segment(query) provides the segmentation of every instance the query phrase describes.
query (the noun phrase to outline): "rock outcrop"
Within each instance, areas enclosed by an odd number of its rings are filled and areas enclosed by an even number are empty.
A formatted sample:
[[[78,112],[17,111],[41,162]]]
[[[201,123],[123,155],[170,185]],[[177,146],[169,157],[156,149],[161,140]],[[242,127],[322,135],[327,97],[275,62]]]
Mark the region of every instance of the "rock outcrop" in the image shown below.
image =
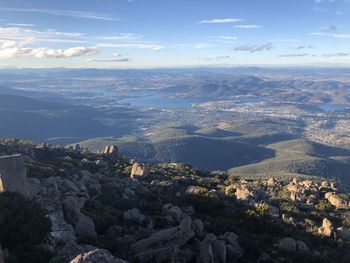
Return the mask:
[[[22,155],[16,154],[17,155],[4,156],[0,157],[0,178],[1,176],[0,185],[0,192],[8,191],[11,192],[16,192],[21,194],[27,198],[30,198],[30,192],[27,179],[27,174],[25,164]]]
[[[88,237],[93,238],[97,236],[94,223],[91,218],[87,216],[80,211],[80,208],[78,203],[75,198],[71,197],[67,197],[63,202],[64,217],[66,221],[67,222],[73,226],[77,237],[84,238]]]
[[[130,177],[133,179],[140,177],[144,177],[147,176],[148,172],[147,166],[138,164],[139,163],[135,163],[132,165]]]
[[[111,145],[113,146],[106,146],[103,152],[102,152],[103,154],[115,156],[118,155],[118,147],[115,145]]]
[[[146,217],[142,214],[140,210],[136,208],[134,208],[129,210],[125,212],[124,211],[123,217],[124,221],[131,223],[141,224],[139,225],[141,225],[145,223],[146,219]]]
[[[192,221],[190,217],[186,216],[180,223],[178,226],[158,231],[153,234],[149,237],[141,240],[137,242],[131,246],[131,250],[134,255],[135,259],[139,262],[170,262],[169,259],[175,248],[177,247],[179,248],[185,245],[189,240],[195,236],[195,232],[192,228]]]
[[[337,233],[337,237],[344,241],[350,241],[350,231],[348,227],[344,227],[344,226],[342,227],[338,227],[336,233]]]
[[[282,239],[279,244],[279,250],[286,252],[293,253],[306,254],[310,252],[309,248],[308,247],[303,241],[297,240],[297,241],[294,239],[290,237],[286,237]]]
[[[125,261],[117,258],[112,255],[109,251],[102,249],[96,249],[89,252],[80,254],[69,263],[128,263]]]
[[[208,234],[204,240],[197,244],[197,262],[210,263],[218,263],[235,262],[243,254],[243,250],[239,244],[237,239],[239,238],[233,232],[228,232],[221,236],[217,237],[213,234]]]
[[[322,224],[322,226],[318,229],[318,233],[323,236],[330,237],[333,235],[334,229],[332,222],[327,218],[324,218]]]
[[[325,197],[331,205],[335,206],[338,209],[344,209],[348,208],[348,204],[347,201],[346,201],[337,195],[333,192],[329,192],[325,194]]]

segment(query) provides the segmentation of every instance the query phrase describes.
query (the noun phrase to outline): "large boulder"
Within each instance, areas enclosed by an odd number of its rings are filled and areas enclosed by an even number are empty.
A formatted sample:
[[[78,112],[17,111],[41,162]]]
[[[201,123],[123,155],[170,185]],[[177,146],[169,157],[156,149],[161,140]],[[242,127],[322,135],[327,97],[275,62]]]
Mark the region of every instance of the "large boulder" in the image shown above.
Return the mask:
[[[282,239],[279,244],[279,250],[286,252],[293,253],[306,254],[310,252],[309,248],[308,247],[303,241],[297,240],[297,241],[290,237],[286,237]]]
[[[330,237],[334,234],[333,233],[334,230],[332,222],[329,219],[325,218],[323,220],[322,226],[318,229],[318,233],[323,236]]]
[[[269,178],[266,183],[267,186],[270,187],[275,187],[276,185],[276,180],[273,178]]]
[[[183,218],[184,214],[181,208],[177,206],[175,206],[169,203],[170,204],[167,204],[163,205],[162,210],[165,215],[170,217],[171,218],[173,222],[181,222],[179,221]]]
[[[331,205],[335,206],[337,209],[341,209],[348,208],[348,204],[346,200],[343,199],[334,193],[333,192],[329,192],[325,194],[325,197]]]
[[[26,169],[24,161],[22,155],[18,154],[16,155],[4,156],[0,157],[0,192],[8,191],[11,192],[16,192],[23,195],[27,198],[30,198],[30,191],[28,183]]]
[[[57,253],[53,256],[49,262],[50,263],[68,263],[80,254],[86,252],[90,251],[89,250],[88,248],[77,244],[77,243],[73,241],[70,241],[66,243],[65,242],[64,246],[59,249]]]
[[[131,168],[131,172],[130,177],[133,179],[140,177],[144,177],[148,175],[148,170],[147,166],[138,164],[139,163],[134,163]]]
[[[125,261],[120,259],[113,256],[109,251],[102,249],[97,249],[90,251],[79,255],[71,261],[69,262],[72,263],[128,263]]]
[[[235,195],[237,200],[239,200],[246,201],[253,197],[253,195],[249,188],[245,185],[241,185],[241,186],[236,187],[236,190]]]
[[[238,236],[234,233],[232,232],[228,232],[218,238],[223,239],[226,241],[227,260],[230,262],[236,260],[240,257],[241,257],[244,251],[243,250],[238,241]]]
[[[95,228],[95,226],[93,220],[89,217],[81,212],[78,203],[75,198],[71,197],[67,197],[63,202],[64,217],[66,221],[74,227],[74,231],[78,237],[90,237],[95,238],[97,235]]]
[[[140,258],[147,256],[147,258],[156,259],[151,262],[164,262],[159,260],[161,259],[168,263],[171,256],[171,252],[169,255],[169,251],[173,251],[174,247],[175,246],[180,248],[186,244],[189,240],[195,236],[195,233],[192,228],[192,221],[190,217],[186,216],[181,221],[178,226],[158,231],[153,234],[149,237],[141,240],[137,242],[131,246],[131,251],[136,259],[140,260]]]
[[[130,209],[125,212],[124,211],[123,217],[124,221],[134,223],[139,224],[141,225],[145,223],[146,219],[146,217],[142,214],[140,210],[136,208],[132,208],[134,209]]]
[[[297,246],[296,242],[293,238],[287,237],[286,237],[282,239],[279,244],[279,249],[283,251],[290,252],[296,252],[297,248]]]
[[[111,145],[113,146],[106,146],[103,152],[103,154],[115,156],[118,155],[118,147],[115,145]]]
[[[337,237],[344,241],[350,241],[350,232],[348,227],[338,227],[337,230]]]
[[[201,242],[197,242],[197,262],[212,263],[218,263],[235,262],[243,254],[243,250],[238,242],[238,236],[232,232],[228,232],[221,236],[217,237],[213,234],[208,234],[205,239]]]

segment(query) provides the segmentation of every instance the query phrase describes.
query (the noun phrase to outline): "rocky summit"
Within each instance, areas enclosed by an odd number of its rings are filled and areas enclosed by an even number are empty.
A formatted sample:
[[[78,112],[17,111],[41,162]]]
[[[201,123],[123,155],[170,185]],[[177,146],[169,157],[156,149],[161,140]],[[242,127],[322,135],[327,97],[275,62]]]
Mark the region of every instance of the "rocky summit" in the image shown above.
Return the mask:
[[[343,187],[322,178],[296,178],[291,181],[284,181],[276,178],[244,180],[238,174],[212,173],[198,170],[186,164],[139,164],[120,155],[116,146],[108,146],[104,152],[93,153],[78,145],[67,148],[12,139],[1,139],[0,144],[0,164],[1,184],[0,205],[0,262],[93,263],[101,262],[112,263],[138,262],[207,263],[252,262],[350,262],[350,196]]]

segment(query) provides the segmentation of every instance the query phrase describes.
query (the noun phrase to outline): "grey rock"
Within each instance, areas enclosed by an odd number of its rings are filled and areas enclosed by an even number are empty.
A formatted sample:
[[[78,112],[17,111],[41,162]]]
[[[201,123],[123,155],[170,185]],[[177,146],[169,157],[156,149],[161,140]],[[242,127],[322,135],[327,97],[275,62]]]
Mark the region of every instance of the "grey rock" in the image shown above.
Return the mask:
[[[146,217],[141,213],[139,209],[135,208],[129,210],[123,213],[123,219],[128,222],[136,223],[141,225],[146,222]]]
[[[279,249],[283,251],[290,252],[296,252],[297,248],[297,246],[296,242],[293,238],[287,237],[286,237],[282,239],[279,244]]]
[[[187,216],[180,222],[179,226],[174,227],[158,231],[153,234],[149,237],[141,240],[137,242],[131,246],[131,250],[135,255],[143,252],[146,250],[153,248],[158,248],[171,246],[176,245],[179,247],[181,247],[187,243],[191,238],[196,235],[192,229],[192,222],[191,218]]]
[[[8,191],[11,192],[16,192],[23,195],[27,198],[30,198],[30,191],[27,178],[27,174],[25,164],[22,155],[11,155],[9,156],[4,156],[0,157],[0,192]]]
[[[81,212],[78,203],[75,198],[71,197],[69,197],[65,199],[63,203],[64,215],[65,220],[70,224],[73,225],[74,229],[75,232],[78,237],[96,237],[97,235],[94,223],[92,219],[82,213]]]
[[[109,251],[102,249],[97,249],[90,251],[79,255],[71,261],[69,262],[72,263],[128,263],[125,261],[120,259],[113,256]]]
[[[162,210],[164,214],[171,217],[174,222],[180,222],[180,221],[183,217],[184,213],[183,213],[182,209],[177,206],[175,206],[171,204],[165,204],[164,206],[163,204]]]
[[[144,165],[141,165],[137,163],[135,163],[132,165],[130,177],[134,179],[139,177],[143,177],[147,176],[148,172],[148,168]]]

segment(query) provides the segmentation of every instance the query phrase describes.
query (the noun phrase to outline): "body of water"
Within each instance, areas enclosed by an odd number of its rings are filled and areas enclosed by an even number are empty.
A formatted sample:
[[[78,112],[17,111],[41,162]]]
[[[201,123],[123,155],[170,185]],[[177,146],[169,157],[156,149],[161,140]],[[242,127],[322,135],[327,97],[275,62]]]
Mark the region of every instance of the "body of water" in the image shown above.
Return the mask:
[[[349,105],[341,104],[328,103],[324,103],[319,106],[322,110],[329,112],[340,111],[344,111],[350,108],[350,106]]]
[[[135,97],[123,99],[121,102],[131,104],[132,106],[136,106],[143,107],[148,106],[156,108],[185,108],[193,106],[191,104],[208,102],[213,100],[206,99],[188,98],[171,98],[166,96],[162,94],[157,94],[141,97]],[[264,100],[260,97],[241,97],[243,98],[237,99],[237,103],[258,103]]]

